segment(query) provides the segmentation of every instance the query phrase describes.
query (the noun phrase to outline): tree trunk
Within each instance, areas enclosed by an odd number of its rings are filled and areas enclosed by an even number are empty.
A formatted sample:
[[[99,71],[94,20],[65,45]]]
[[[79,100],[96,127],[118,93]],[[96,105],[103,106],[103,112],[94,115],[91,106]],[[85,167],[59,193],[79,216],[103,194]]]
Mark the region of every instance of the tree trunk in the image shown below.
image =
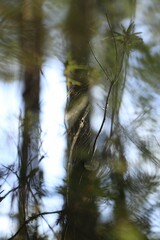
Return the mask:
[[[91,106],[90,105],[90,85],[88,75],[88,69],[87,67],[89,59],[89,42],[91,39],[92,34],[91,29],[93,26],[94,13],[96,4],[96,1],[90,0],[73,0],[71,4],[67,20],[67,30],[69,43],[68,56],[65,72],[67,81],[66,81],[68,93],[67,112],[67,122],[68,128],[67,143],[68,141],[67,170],[66,194],[64,197],[64,207],[65,215],[61,217],[62,233],[62,239],[69,240],[75,239],[78,240],[91,240],[98,239],[97,236],[96,227],[98,216],[98,210],[96,202],[96,197],[95,190],[97,186],[96,171],[89,171],[84,168],[85,164],[91,160],[91,144],[92,146],[91,138],[90,115]]]
[[[21,35],[22,57],[21,61],[23,73],[24,89],[23,95],[24,105],[24,119],[22,129],[22,143],[20,160],[19,193],[19,225],[21,226],[24,222],[28,216],[37,212],[38,208],[39,200],[37,192],[39,187],[38,168],[39,146],[40,135],[39,116],[39,111],[40,107],[39,103],[40,87],[40,77],[42,58],[42,47],[43,43],[42,36],[43,32],[42,21],[42,0],[24,0],[22,7],[22,14]],[[29,239],[35,234],[34,239],[37,239],[36,227],[33,224],[33,229],[25,226],[20,233],[21,239]]]

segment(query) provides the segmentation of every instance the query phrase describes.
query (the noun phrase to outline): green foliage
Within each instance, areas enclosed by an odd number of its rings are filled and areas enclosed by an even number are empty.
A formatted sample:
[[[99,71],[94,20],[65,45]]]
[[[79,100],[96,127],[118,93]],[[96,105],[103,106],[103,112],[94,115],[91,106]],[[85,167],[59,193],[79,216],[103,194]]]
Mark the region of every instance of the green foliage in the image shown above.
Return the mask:
[[[121,33],[115,32],[113,33],[115,33],[115,37],[116,41],[120,43],[124,49],[127,54],[131,53],[129,52],[135,50],[138,48],[139,49],[143,42],[142,38],[138,36],[142,32],[138,32],[134,33],[135,25],[133,21],[132,24],[131,22],[127,29],[122,25],[121,24],[122,31]]]
[[[74,80],[72,76],[74,72],[74,71],[79,70],[86,70],[87,72],[87,67],[85,65],[81,65],[75,64],[77,63],[73,60],[68,60],[68,63],[67,61],[65,71],[64,73],[66,77],[66,82],[68,90],[72,85],[74,85],[81,86],[81,82],[75,79]]]
[[[0,0],[0,44],[0,75],[7,81],[13,81],[14,72],[23,71],[24,92],[22,96],[24,101],[24,117],[21,121],[18,150],[19,154],[19,162],[0,170],[1,181],[0,202],[5,201],[11,192],[11,208],[19,197],[19,207],[14,214],[19,221],[18,233],[10,239],[18,238],[19,231],[22,239],[31,234],[33,239],[49,239],[47,232],[39,235],[39,227],[43,221],[56,239],[75,240],[141,240],[152,239],[155,212],[159,210],[159,146],[158,133],[159,112],[154,110],[154,97],[159,91],[159,55],[157,27],[158,18],[156,14],[150,38],[147,43],[144,32],[135,32],[136,27],[133,18],[136,8],[136,1],[101,0],[39,1],[41,0],[30,1],[30,5],[23,5],[24,1],[14,1]],[[40,80],[41,68],[47,53],[52,57],[58,52],[64,64],[64,73],[66,80],[67,97],[65,113],[66,119],[66,146],[65,163],[66,175],[61,186],[57,187],[56,191],[63,199],[63,206],[59,206],[60,211],[48,212],[46,198],[53,197],[53,203],[55,195],[44,188],[44,182],[43,169],[40,169],[39,164],[43,157],[40,158],[41,137],[39,123],[40,103]],[[4,182],[10,181],[9,175],[13,175],[16,180],[12,189],[5,194],[3,187]],[[43,215],[56,214],[55,223],[59,226],[58,233],[53,232],[53,221],[47,222]],[[130,20],[128,27],[124,27],[124,22]],[[155,9],[156,0],[151,9]],[[148,129],[148,125],[152,129],[152,133]],[[48,35],[54,42],[48,40]],[[153,14],[151,12],[145,19]],[[54,167],[54,162],[49,167]]]

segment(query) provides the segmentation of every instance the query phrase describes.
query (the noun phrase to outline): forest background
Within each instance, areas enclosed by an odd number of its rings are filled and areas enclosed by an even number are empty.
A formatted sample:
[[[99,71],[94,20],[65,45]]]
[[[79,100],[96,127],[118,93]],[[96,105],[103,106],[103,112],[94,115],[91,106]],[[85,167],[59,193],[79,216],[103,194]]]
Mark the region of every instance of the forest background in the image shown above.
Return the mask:
[[[159,125],[160,114],[159,107],[159,99],[160,86],[159,82],[160,36],[159,20],[160,4],[158,0],[151,1],[133,0],[60,0],[17,0],[13,1],[1,0],[0,5],[0,103],[1,109],[0,116],[0,150],[0,239],[23,239],[108,240],[141,240],[146,239],[153,240],[160,239],[160,191],[159,184],[160,176],[159,167],[160,148]]]

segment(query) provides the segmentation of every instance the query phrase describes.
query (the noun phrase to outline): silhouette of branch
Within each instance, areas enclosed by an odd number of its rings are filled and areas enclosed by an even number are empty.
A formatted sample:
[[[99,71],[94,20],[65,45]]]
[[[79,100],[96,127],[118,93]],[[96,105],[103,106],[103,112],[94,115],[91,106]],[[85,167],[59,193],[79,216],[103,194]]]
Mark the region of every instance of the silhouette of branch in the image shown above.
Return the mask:
[[[109,28],[111,32],[112,37],[114,42],[116,55],[116,67],[118,64],[118,53],[116,41],[113,30],[111,25],[107,11],[106,9],[105,14],[108,24]]]
[[[103,117],[101,125],[96,136],[93,144],[92,152],[91,161],[94,155],[95,150],[97,141],[100,135],[104,125],[106,119],[107,109],[109,98],[111,94],[111,92],[115,82],[113,80],[110,85],[109,90],[107,95],[105,104]]]
[[[106,69],[104,69],[103,65],[101,63],[98,59],[94,52],[90,43],[89,42],[89,46],[92,54],[94,58],[102,70],[105,75],[107,80],[109,80],[110,76],[109,78],[109,74]]]
[[[118,82],[120,74],[121,74],[123,66],[125,51],[125,49],[123,49],[121,61],[121,63],[118,69],[116,69],[116,73],[113,80],[111,80],[111,81],[108,92],[105,103],[104,112],[102,122],[99,129],[94,141],[92,150],[91,161],[92,161],[94,154],[96,146],[97,141],[100,135],[102,130],[105,123],[106,117],[108,106],[109,99],[112,91],[113,86]],[[116,67],[118,64],[118,51],[116,41],[109,18],[107,12],[107,10],[105,14],[111,33],[112,37],[114,42],[116,54]],[[99,60],[97,58],[90,44],[89,44],[91,51],[95,59],[104,73],[108,81],[109,77],[106,71],[103,67]]]
[[[18,186],[14,188],[7,192],[4,196],[0,197],[0,202],[4,200],[10,193],[18,189],[20,187]]]
[[[58,214],[62,212],[64,210],[60,210],[58,211],[44,212],[42,212],[38,214],[36,214],[30,217],[25,221],[24,222],[17,231],[12,237],[8,238],[8,240],[12,240],[13,239],[18,235],[25,225],[38,218],[39,217],[41,217],[45,215],[56,214]]]

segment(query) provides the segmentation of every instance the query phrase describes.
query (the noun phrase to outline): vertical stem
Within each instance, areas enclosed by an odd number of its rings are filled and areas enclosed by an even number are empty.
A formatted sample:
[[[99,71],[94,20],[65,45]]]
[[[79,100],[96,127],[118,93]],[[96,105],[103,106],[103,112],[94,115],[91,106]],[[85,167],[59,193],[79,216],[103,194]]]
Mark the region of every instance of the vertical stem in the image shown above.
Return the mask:
[[[39,107],[40,84],[40,76],[42,57],[42,36],[43,32],[42,23],[42,1],[25,0],[23,1],[22,12],[21,39],[22,60],[24,88],[23,97],[25,110],[24,111],[24,120],[22,132],[22,145],[21,150],[20,169],[19,184],[20,182],[19,199],[19,225],[21,226],[29,215],[36,212],[36,210],[38,207],[38,201],[35,195],[38,182],[38,166],[39,144],[39,113],[40,105]],[[28,239],[28,235],[34,234],[30,231],[29,231],[27,226],[25,226],[20,233],[21,239]],[[34,227],[33,232],[37,230]]]

